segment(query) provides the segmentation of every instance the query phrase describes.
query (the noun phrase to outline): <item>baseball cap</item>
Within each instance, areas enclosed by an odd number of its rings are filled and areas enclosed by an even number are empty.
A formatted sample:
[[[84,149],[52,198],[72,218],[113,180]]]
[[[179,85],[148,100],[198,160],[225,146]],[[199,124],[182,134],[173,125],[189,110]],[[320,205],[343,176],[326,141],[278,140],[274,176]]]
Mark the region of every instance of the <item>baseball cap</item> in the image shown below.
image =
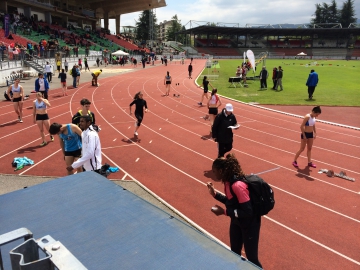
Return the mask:
[[[233,108],[232,104],[228,103],[228,105],[227,103],[225,107],[226,111],[233,112]]]

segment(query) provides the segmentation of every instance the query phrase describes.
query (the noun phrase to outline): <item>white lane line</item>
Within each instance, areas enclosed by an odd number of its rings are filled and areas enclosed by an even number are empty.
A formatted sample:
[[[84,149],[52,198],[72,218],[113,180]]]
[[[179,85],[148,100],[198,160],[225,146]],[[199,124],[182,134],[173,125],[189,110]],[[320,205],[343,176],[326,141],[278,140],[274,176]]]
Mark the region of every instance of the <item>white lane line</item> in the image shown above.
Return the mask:
[[[161,130],[161,128],[158,129]]]
[[[117,140],[116,137],[113,141],[115,142]]]
[[[139,158],[138,158],[134,161],[137,162],[139,161]]]
[[[32,127],[38,126],[36,125],[38,124],[34,124],[32,125],[27,127],[19,130],[15,132],[8,134],[2,137],[0,137],[0,139],[2,139],[15,134],[19,132],[23,131]],[[55,115],[57,116],[51,118],[50,120],[69,113],[70,112],[66,112],[64,113],[59,115]]]
[[[152,141],[151,139],[149,143],[152,143]]]
[[[128,144],[120,146],[106,147],[102,148],[102,150],[110,149],[119,148],[132,146],[136,146],[136,144],[132,143],[130,144]]]
[[[360,262],[353,259],[331,248],[301,233],[279,222],[267,216],[264,217],[266,218],[280,226],[296,234],[321,247],[327,249],[327,250],[336,254],[358,265],[360,265]]]
[[[257,173],[253,173],[256,175],[258,175],[273,171],[280,169],[280,167],[276,167],[276,168],[271,169]]]

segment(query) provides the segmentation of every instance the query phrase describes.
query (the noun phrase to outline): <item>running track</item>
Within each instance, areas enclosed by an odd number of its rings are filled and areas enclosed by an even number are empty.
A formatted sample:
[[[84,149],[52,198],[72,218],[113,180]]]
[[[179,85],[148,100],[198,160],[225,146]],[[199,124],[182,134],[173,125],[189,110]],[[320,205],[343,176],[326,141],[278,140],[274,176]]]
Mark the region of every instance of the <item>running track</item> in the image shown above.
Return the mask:
[[[299,146],[299,127],[301,119],[239,103],[233,102],[234,112],[241,126],[235,133],[233,150],[246,173],[258,173],[271,184],[275,191],[276,207],[270,214],[262,219],[259,256],[265,269],[360,269],[360,213],[359,208],[360,184],[360,140],[359,131],[317,122],[318,137],[313,147],[313,161],[318,165],[316,169],[306,167],[305,151],[299,159],[300,168],[296,170],[291,164],[293,157]],[[111,175],[113,179],[136,179],[168,203],[225,244],[229,244],[228,230],[229,220],[226,216],[217,217],[209,211],[216,202],[207,192],[206,183],[212,178],[211,165],[217,154],[217,146],[209,137],[210,123],[202,119],[207,109],[196,105],[202,92],[187,76],[187,65],[178,65],[158,66],[99,80],[101,85],[95,88],[84,82],[79,89],[70,90],[71,96],[60,97],[61,89],[50,91],[51,107],[48,112],[52,122],[67,123],[71,121],[71,117],[79,108],[79,100],[85,97],[92,101],[92,109],[102,130],[99,134],[101,139],[104,161],[122,168],[121,172]],[[0,158],[1,165],[0,173],[60,177],[65,175],[65,167],[58,139],[44,147],[38,146],[41,142],[38,129],[32,122],[32,100],[24,102],[24,124],[17,123],[11,102],[0,103],[0,137],[1,141]],[[150,110],[145,116],[137,138],[133,138],[134,118],[129,113],[128,106],[139,89],[143,91]],[[323,174],[317,174],[320,168],[333,169],[337,172],[344,169],[349,176],[356,178],[356,183],[337,178],[329,178]],[[25,156],[35,161],[35,165],[14,172],[10,164],[14,157]],[[173,77],[171,97],[162,97],[165,91],[163,79],[167,69]],[[194,74],[199,74],[205,63],[198,59],[194,65]],[[172,97],[173,93],[181,94],[180,98]],[[222,192],[221,183],[214,186]]]

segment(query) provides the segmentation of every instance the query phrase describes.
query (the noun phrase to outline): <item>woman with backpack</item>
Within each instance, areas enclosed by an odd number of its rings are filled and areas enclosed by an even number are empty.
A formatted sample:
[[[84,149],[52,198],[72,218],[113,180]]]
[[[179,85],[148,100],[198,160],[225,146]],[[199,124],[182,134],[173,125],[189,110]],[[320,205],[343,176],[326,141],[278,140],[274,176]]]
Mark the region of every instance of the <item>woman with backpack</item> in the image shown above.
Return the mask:
[[[222,104],[222,103],[219,96],[217,94],[217,88],[214,88],[212,91],[211,96],[208,100],[207,106],[209,110],[210,111],[208,111],[210,119],[210,126],[211,124],[210,132],[212,132],[212,128],[215,118],[218,113],[218,109]]]
[[[248,260],[258,266],[262,268],[262,266],[258,258],[258,247],[261,222],[261,216],[254,214],[253,208],[250,200],[250,196],[247,184],[240,180],[245,178],[245,174],[234,154],[230,153],[224,158],[218,158],[213,162],[212,169],[215,176],[214,181],[219,182],[221,181],[224,185],[224,191],[225,195],[215,191],[213,183],[209,182],[207,184],[208,190],[211,196],[225,205],[227,209],[223,209],[221,206],[215,205],[211,210],[216,216],[223,215],[229,216],[231,220],[230,225],[230,243],[232,251],[240,255],[242,247],[244,244],[245,253]]]

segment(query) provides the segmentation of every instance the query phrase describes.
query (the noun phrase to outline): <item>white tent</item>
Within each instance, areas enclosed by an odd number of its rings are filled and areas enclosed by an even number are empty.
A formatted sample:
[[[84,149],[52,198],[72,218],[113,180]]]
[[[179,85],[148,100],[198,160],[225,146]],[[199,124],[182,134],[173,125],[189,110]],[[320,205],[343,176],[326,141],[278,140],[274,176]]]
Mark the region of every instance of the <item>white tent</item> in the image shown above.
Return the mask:
[[[303,52],[302,52],[296,55],[300,56],[306,56],[307,54]]]
[[[129,54],[121,50],[119,50],[117,51],[112,53],[112,55],[119,56],[125,56],[129,55]]]

